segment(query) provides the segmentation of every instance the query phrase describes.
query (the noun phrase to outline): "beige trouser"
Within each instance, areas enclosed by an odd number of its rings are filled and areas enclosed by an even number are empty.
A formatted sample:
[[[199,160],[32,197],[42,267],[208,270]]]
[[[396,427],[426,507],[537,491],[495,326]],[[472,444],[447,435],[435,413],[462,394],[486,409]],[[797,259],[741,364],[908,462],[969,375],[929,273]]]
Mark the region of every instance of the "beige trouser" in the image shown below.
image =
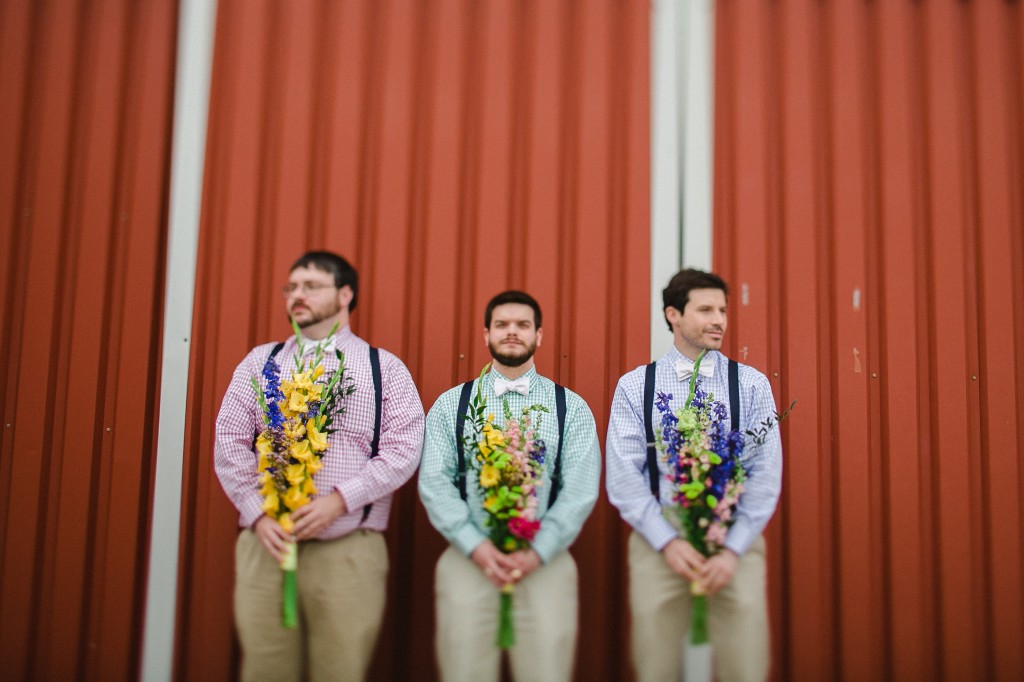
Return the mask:
[[[235,618],[243,654],[241,680],[264,680],[276,682],[303,679],[304,669],[311,681],[331,680],[362,681],[371,659],[384,612],[388,563],[385,541],[378,531],[359,530],[336,540],[302,542],[298,548],[299,623],[293,630],[281,626],[281,597],[282,571],[251,530],[242,530],[236,544]]]
[[[629,583],[632,620],[633,659],[640,682],[678,682],[682,671],[682,643],[689,630],[691,603],[688,583],[669,568],[661,553],[654,550],[643,537],[634,532],[629,537]],[[713,647],[716,678],[724,682],[740,681],[749,682],[765,680],[768,676],[770,659],[765,577],[764,540],[760,536],[741,558],[732,580],[717,594],[708,598],[708,620],[709,638]]]
[[[495,643],[498,624],[500,593],[471,560],[453,547],[449,547],[442,555],[436,568],[437,656],[442,679],[448,682],[485,682],[499,679],[501,654]],[[513,678],[523,681],[566,681],[571,679],[577,632],[577,567],[569,552],[562,552],[548,564],[542,565],[516,585],[513,597],[514,621],[516,645],[508,651]]]

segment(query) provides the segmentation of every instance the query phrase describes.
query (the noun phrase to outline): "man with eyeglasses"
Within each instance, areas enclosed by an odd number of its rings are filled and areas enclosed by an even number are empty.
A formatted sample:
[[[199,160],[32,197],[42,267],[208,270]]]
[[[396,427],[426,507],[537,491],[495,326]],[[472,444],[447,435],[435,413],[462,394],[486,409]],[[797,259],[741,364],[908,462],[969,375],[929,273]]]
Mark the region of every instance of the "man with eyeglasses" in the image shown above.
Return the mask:
[[[297,339],[256,346],[236,368],[216,421],[215,468],[224,490],[238,510],[240,531],[236,545],[235,618],[243,655],[242,680],[364,680],[384,613],[388,559],[382,532],[386,529],[393,492],[411,477],[418,465],[424,431],[424,411],[416,388],[404,363],[391,353],[373,348],[349,329],[349,316],[357,304],[358,278],[356,270],[343,258],[330,252],[317,251],[304,254],[294,263],[283,291],[288,315],[301,329],[305,354],[311,355],[320,341],[325,349],[323,365],[328,376],[339,366],[334,350],[342,351],[347,372],[356,390],[343,400],[344,413],[337,417],[314,482],[318,491],[312,502],[293,511],[294,531],[289,535],[276,520],[263,513],[254,440],[262,428],[261,410],[251,384],[254,376],[265,382],[263,371],[272,355],[286,377],[297,349]],[[279,564],[290,541],[298,541],[298,626],[291,630],[282,626],[280,613],[282,574]]]

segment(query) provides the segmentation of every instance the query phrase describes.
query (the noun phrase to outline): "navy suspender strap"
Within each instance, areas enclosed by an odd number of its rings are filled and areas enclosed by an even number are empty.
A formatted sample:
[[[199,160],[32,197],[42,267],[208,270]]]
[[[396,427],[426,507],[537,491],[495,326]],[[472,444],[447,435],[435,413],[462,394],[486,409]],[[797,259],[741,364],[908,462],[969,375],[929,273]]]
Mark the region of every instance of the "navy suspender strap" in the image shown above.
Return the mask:
[[[647,461],[646,466],[650,481],[650,489],[655,498],[660,499],[659,472],[655,447],[655,439],[653,427],[653,414],[655,385],[656,361],[647,365],[645,377],[644,392],[644,419],[647,448]]]
[[[559,439],[552,480],[552,489],[549,497],[548,510],[554,505],[562,486],[562,480],[561,467],[564,436],[564,427],[566,415],[566,395],[564,386],[555,384],[556,405],[559,433]]]
[[[739,407],[740,403],[738,372],[738,362],[730,358],[728,366],[728,377],[730,404],[731,430],[738,431],[740,423],[740,411]]]
[[[382,414],[382,382],[379,352],[378,348],[370,346],[369,351],[369,357],[375,396],[374,431],[371,447],[370,458],[378,457]],[[360,525],[366,521],[372,509],[372,503],[364,506]]]
[[[466,465],[464,449],[464,426],[474,382],[472,380],[463,384],[456,419],[456,427],[455,431],[456,439],[457,465],[457,486],[462,500],[467,501],[466,474]]]

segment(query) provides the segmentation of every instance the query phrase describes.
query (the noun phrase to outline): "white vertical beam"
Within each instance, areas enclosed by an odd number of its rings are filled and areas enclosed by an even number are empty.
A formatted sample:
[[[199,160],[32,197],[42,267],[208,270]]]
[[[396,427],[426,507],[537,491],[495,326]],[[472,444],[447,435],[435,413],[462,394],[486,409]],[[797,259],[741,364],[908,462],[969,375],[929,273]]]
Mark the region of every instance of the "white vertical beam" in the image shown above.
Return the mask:
[[[653,0],[651,16],[651,304],[651,358],[660,357],[666,345],[666,329],[662,313],[661,290],[673,273],[679,269],[681,245],[680,236],[681,179],[680,110],[679,84],[682,76],[679,71],[679,61],[676,55],[679,17],[682,8],[679,0]]]
[[[672,275],[684,266],[710,270],[712,259],[714,46],[714,0],[653,0],[651,25],[651,308],[651,358],[660,356],[670,342],[662,315],[661,290]]]
[[[184,442],[185,414],[198,237],[201,204],[216,7],[216,0],[180,0],[171,163],[169,222],[165,290],[159,424],[141,668],[141,679],[147,682],[165,682],[172,678]]]

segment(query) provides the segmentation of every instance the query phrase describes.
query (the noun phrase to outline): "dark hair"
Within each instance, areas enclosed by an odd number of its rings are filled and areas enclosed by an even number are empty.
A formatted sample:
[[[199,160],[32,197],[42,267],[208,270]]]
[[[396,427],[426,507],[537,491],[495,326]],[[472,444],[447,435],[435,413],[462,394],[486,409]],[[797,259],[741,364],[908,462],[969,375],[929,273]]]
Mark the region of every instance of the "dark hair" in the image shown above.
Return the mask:
[[[531,296],[524,292],[516,290],[509,290],[500,293],[493,297],[487,305],[484,318],[485,328],[490,328],[493,310],[498,306],[508,304],[522,304],[530,306],[534,312],[534,320],[536,328],[540,329],[542,319],[540,307],[536,300]]]
[[[304,254],[292,265],[290,272],[296,269],[312,267],[327,273],[333,275],[336,287],[341,288],[348,285],[353,293],[349,306],[350,312],[356,309],[358,289],[358,274],[354,267],[342,257],[334,253],[326,251],[312,251]]]
[[[694,289],[720,289],[728,298],[729,290],[728,286],[722,278],[715,274],[691,268],[682,270],[672,277],[667,287],[663,288],[663,310],[669,307],[675,307],[680,313],[684,312],[685,307],[689,300],[689,292]],[[672,324],[668,324],[670,332]]]

